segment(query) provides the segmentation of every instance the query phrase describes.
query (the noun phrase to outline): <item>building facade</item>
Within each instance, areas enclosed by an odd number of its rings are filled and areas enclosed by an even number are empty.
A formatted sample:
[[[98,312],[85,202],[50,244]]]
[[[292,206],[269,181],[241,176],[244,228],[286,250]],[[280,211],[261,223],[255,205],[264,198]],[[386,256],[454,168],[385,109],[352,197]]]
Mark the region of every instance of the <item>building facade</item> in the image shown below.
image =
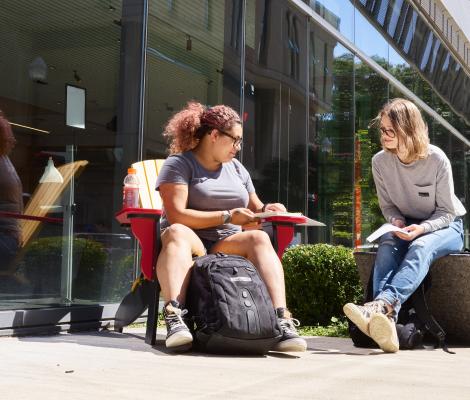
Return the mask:
[[[371,156],[380,149],[378,131],[368,126],[386,100],[404,96],[416,102],[427,120],[431,142],[443,148],[452,162],[456,194],[470,210],[470,90],[469,43],[463,32],[446,34],[434,1],[388,0],[191,0],[85,0],[78,2],[47,1],[35,2],[25,0],[3,4],[0,13],[0,63],[1,67],[0,108],[11,123],[17,144],[8,156],[14,169],[1,169],[0,174],[16,182],[14,186],[22,195],[21,203],[9,209],[6,188],[0,195],[0,232],[21,232],[21,239],[0,249],[0,334],[21,333],[37,330],[53,331],[67,327],[90,327],[113,319],[117,305],[138,273],[138,249],[128,230],[120,226],[114,218],[122,203],[122,182],[128,166],[136,160],[167,157],[166,144],[161,132],[168,118],[192,99],[210,105],[225,103],[239,111],[244,123],[244,145],[239,157],[250,172],[261,200],[282,202],[292,211],[299,211],[326,224],[326,228],[299,228],[296,240],[306,243],[322,242],[356,247],[365,245],[365,237],[383,222],[371,175]],[[469,217],[465,218],[466,243],[469,247]]]

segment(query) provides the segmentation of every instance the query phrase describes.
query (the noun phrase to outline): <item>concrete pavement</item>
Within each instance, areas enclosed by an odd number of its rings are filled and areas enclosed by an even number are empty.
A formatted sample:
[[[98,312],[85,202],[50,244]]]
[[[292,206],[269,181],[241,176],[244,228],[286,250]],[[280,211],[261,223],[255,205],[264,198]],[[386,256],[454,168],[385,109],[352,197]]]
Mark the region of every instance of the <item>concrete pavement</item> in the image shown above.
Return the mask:
[[[264,357],[241,357],[208,355],[195,353],[176,355],[165,352],[163,332],[159,332],[157,345],[153,348],[144,343],[144,329],[126,329],[123,335],[112,332],[61,334],[54,336],[12,338],[0,338],[0,400],[38,399],[180,399],[369,399],[470,399],[470,347],[453,348],[458,354],[452,355],[433,349],[402,351],[396,354],[385,354],[378,350],[356,349],[349,339],[317,337],[308,337],[308,352],[297,354],[272,353]]]

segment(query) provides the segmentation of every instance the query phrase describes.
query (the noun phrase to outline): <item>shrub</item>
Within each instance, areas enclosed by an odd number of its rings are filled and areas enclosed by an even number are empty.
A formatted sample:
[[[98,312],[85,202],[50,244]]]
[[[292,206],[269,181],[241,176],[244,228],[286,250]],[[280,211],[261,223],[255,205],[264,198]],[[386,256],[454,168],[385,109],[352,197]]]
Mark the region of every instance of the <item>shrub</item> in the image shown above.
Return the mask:
[[[60,291],[62,275],[63,249],[68,239],[63,237],[46,237],[33,240],[24,251],[23,266],[25,277],[31,282],[33,289],[33,294],[60,296]],[[73,244],[73,276],[72,293],[74,298],[91,299],[99,298],[102,285],[103,275],[107,260],[107,255],[102,244],[92,240],[79,238],[75,238]]]
[[[132,253],[118,259],[117,261],[110,263],[106,271],[106,285],[107,289],[106,296],[106,301],[115,302],[120,302],[125,295],[131,290],[134,279],[134,254]]]
[[[286,292],[288,305],[295,317],[301,320],[303,325],[329,324],[332,317],[343,317],[342,306],[348,302],[356,302],[362,299],[362,290],[352,250],[342,246],[334,246],[326,244],[316,244],[314,245],[301,245],[290,248],[285,252],[282,260],[285,272]]]

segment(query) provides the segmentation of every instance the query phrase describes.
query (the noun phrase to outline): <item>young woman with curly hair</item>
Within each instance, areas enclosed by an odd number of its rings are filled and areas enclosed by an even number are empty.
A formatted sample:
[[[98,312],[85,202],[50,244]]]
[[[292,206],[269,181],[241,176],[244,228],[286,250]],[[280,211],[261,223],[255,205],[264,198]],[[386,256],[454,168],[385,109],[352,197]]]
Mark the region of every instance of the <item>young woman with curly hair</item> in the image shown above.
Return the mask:
[[[463,246],[463,224],[462,217],[466,211],[459,199],[455,196],[451,165],[449,160],[441,149],[429,143],[428,130],[419,110],[411,101],[397,98],[385,105],[376,119],[380,124],[382,150],[372,158],[372,170],[381,209],[386,221],[405,230],[409,233],[391,232],[381,237],[374,267],[373,278],[373,301],[361,306],[350,303],[344,306],[344,311],[348,318],[354,322],[362,332],[368,335],[386,352],[395,352],[399,350],[399,346],[395,324],[400,307],[415,291],[428,273],[430,266],[435,259],[461,250]]]
[[[283,269],[267,234],[260,230],[242,231],[242,225],[255,221],[254,213],[262,210],[285,211],[285,207],[280,203],[263,204],[258,197],[248,172],[235,157],[241,146],[243,133],[239,115],[230,107],[222,105],[207,108],[197,102],[190,102],[186,107],[171,118],[163,133],[170,139],[170,154],[158,176],[156,187],[159,191],[163,202],[164,214],[162,218],[162,249],[157,262],[157,275],[165,303],[164,314],[167,327],[166,347],[181,351],[190,347],[193,339],[183,320],[185,299],[192,263],[192,256],[218,252],[240,255],[251,261],[256,267],[267,286],[283,331],[283,337],[273,350],[278,351],[306,351],[306,342],[297,333],[295,326],[297,321],[293,320],[286,306]]]

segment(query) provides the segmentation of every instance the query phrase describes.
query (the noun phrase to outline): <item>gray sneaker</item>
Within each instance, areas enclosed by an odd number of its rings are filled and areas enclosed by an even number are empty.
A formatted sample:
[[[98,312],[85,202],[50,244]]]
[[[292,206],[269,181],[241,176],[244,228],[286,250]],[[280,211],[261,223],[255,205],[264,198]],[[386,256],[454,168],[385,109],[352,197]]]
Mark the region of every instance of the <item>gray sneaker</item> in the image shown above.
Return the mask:
[[[177,302],[171,301],[164,306],[163,313],[167,331],[166,341],[165,343],[167,348],[177,351],[185,351],[190,349],[192,345],[193,339],[192,335],[182,318],[187,312],[187,310],[183,310],[179,308],[179,304]]]
[[[276,314],[278,318],[279,324],[282,330],[282,336],[279,342],[278,341],[271,350],[281,352],[302,352],[306,351],[307,345],[306,340],[299,336],[296,327],[300,325],[299,320],[292,318],[291,313],[287,309],[283,308],[276,309]]]
[[[344,305],[343,310],[346,316],[366,335],[370,336],[369,325],[371,318],[375,314],[387,314],[387,308],[385,302],[381,300],[377,300],[370,302],[366,303],[362,306],[352,303],[348,303]]]

